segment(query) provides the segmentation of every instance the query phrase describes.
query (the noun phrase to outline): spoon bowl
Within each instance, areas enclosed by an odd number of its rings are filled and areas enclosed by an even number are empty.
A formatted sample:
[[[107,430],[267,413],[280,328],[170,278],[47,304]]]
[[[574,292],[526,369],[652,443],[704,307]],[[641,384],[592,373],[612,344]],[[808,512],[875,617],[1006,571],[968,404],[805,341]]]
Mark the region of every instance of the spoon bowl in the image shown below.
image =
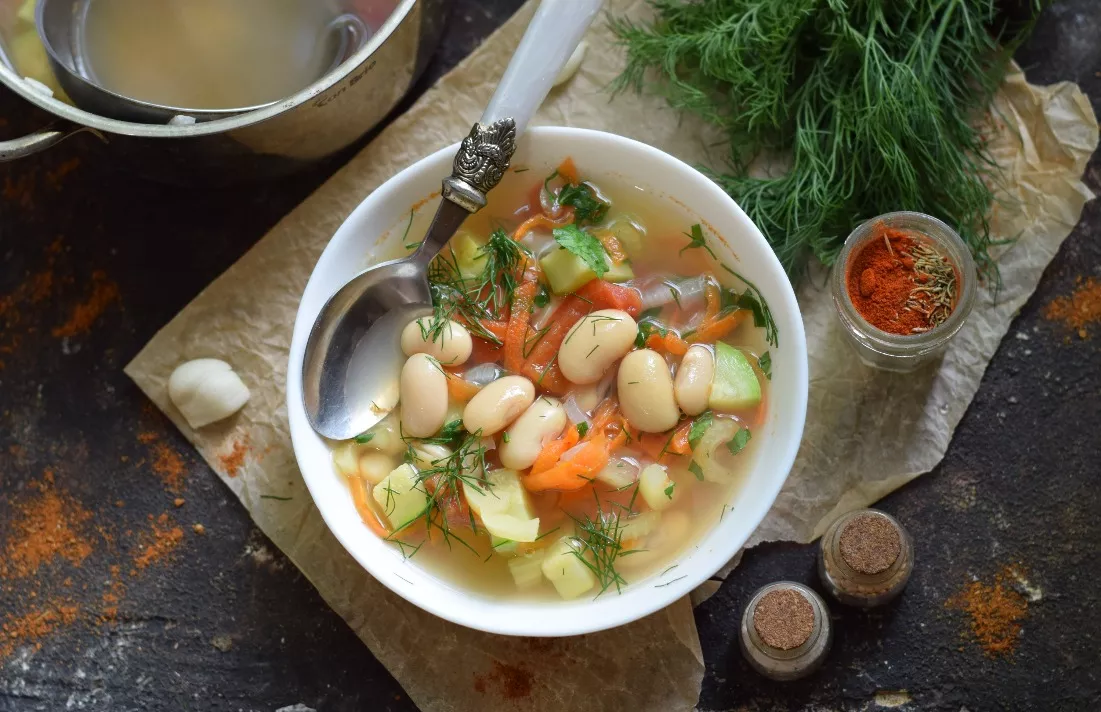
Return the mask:
[[[330,298],[319,315],[309,340],[303,365],[303,402],[311,424],[322,436],[337,440],[352,438],[373,426],[392,410],[398,399],[397,387],[402,359],[399,334],[408,322],[432,312],[430,293],[423,269],[408,258],[383,263],[362,272]]]

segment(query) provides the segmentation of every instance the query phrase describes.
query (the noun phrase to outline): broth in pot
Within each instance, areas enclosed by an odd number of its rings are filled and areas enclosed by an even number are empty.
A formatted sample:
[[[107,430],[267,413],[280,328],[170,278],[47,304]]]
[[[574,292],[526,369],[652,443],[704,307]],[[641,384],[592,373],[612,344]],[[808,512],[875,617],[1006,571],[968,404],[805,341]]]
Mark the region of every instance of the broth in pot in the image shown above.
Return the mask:
[[[334,444],[333,459],[366,526],[408,556],[454,585],[492,597],[569,599],[611,594],[675,567],[680,555],[723,517],[758,455],[760,441],[752,436],[765,420],[770,378],[769,344],[776,344],[775,324],[759,291],[712,255],[703,226],[678,223],[677,211],[630,185],[587,182],[569,158],[548,178],[516,168],[494,192],[487,208],[471,217],[432,264],[429,276],[435,303],[432,315],[410,321],[400,339],[406,361],[398,385],[398,407],[378,425],[353,440]],[[411,216],[401,243],[408,243],[414,220]]]
[[[349,41],[362,42],[367,31],[355,16],[344,15],[341,3],[334,0],[88,0],[83,9],[83,57],[89,77],[105,89],[138,100],[159,105],[195,109],[232,109],[262,105],[290,96],[318,79],[345,57]],[[384,19],[396,6],[396,0],[375,0],[376,15]]]

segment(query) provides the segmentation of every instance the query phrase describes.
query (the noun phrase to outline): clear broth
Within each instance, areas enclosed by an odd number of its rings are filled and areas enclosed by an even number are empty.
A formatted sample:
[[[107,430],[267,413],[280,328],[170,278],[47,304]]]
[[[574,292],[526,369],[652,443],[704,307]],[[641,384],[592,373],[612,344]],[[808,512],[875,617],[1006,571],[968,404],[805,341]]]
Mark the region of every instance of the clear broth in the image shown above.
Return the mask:
[[[728,483],[701,481],[687,469],[691,457],[675,456],[667,469],[681,496],[661,512],[661,521],[643,551],[617,559],[616,568],[631,586],[657,576],[654,586],[677,578],[675,563],[726,515],[757,459],[763,438],[752,438],[740,454],[729,456],[721,446],[718,453],[731,473]],[[626,214],[645,228],[645,239],[652,247],[640,258],[631,259],[637,278],[650,274],[691,277],[710,271],[727,287],[736,286],[703,249],[680,250],[689,242],[684,232],[697,220],[671,201],[623,180],[593,180],[611,206],[604,223]],[[433,573],[446,585],[483,596],[519,600],[561,601],[553,586],[546,579],[533,589],[518,590],[504,556],[491,556],[493,549],[484,530],[476,535],[464,529],[461,537],[471,548],[460,545],[425,544],[409,561]],[[463,229],[483,237],[499,226],[510,232],[523,220],[534,186],[545,178],[536,170],[511,170],[491,195],[487,207],[464,222]],[[541,536],[558,525],[561,529],[547,537],[549,542],[569,532],[572,522],[558,506],[558,492],[529,493],[536,514],[541,520]],[[433,212],[424,208],[394,227],[380,243],[399,245],[417,242],[430,224]],[[723,340],[749,354],[752,364],[768,349],[763,329],[755,328],[750,318]],[[758,433],[768,408],[768,381],[758,372],[763,394],[762,404],[747,412],[724,415]],[[627,505],[631,494],[597,482],[596,487],[605,513],[616,502]],[[571,514],[592,516],[597,511],[595,502],[571,503]],[[615,454],[652,462],[630,445]],[[399,256],[407,252],[399,247],[398,254],[378,255],[379,260]],[[551,238],[548,233],[534,237],[534,242]],[[603,595],[615,595],[614,588]]]

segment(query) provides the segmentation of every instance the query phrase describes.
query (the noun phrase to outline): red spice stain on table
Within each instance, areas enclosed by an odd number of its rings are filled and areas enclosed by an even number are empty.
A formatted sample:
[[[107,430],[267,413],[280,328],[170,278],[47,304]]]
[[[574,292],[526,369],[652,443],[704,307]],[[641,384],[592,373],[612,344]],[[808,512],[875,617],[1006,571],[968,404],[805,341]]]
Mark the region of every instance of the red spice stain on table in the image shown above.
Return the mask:
[[[117,285],[107,277],[106,273],[100,269],[92,273],[91,293],[86,300],[74,306],[68,320],[63,324],[53,329],[52,334],[56,337],[71,337],[89,332],[94,324],[110,305],[119,300],[119,291]]]
[[[171,519],[167,513],[163,513],[154,519],[153,515],[149,515],[149,519],[152,523],[150,531],[143,536],[144,542],[133,561],[135,569],[131,571],[131,576],[136,576],[138,571],[143,570],[152,564],[170,557],[183,540],[183,530]]]
[[[1055,298],[1044,308],[1044,315],[1048,320],[1059,322],[1069,329],[1075,330],[1080,338],[1085,339],[1089,335],[1086,327],[1101,321],[1101,284],[1092,277],[1084,280],[1080,275],[1076,280],[1076,287],[1072,295]]]
[[[51,633],[59,627],[73,624],[77,620],[80,610],[79,606],[68,602],[51,602],[43,607],[31,610],[24,614],[8,616],[0,627],[0,661],[7,659],[20,646],[32,642],[36,651],[42,647],[41,638]]]
[[[532,673],[525,668],[504,663],[497,661],[493,661],[493,669],[488,673],[474,676],[474,688],[478,693],[487,694],[491,690],[506,700],[518,700],[530,697],[533,689],[534,677]]]
[[[82,526],[93,515],[65,493],[57,490],[53,471],[47,469],[40,481],[32,481],[29,486],[36,494],[14,505],[17,517],[10,525],[10,534],[0,555],[0,578],[23,578],[35,575],[40,567],[59,557],[78,567],[93,551],[92,542],[81,533]]]
[[[148,445],[153,459],[151,466],[154,472],[162,481],[170,493],[177,494],[182,491],[187,472],[186,467],[181,456],[168,445],[160,440],[160,436],[154,432],[149,431],[139,433],[138,438],[139,442]]]
[[[1028,615],[1028,600],[1013,588],[1013,582],[1021,577],[1021,568],[1015,565],[1005,565],[995,575],[992,582],[972,581],[946,602],[946,606],[964,611],[970,617],[969,626],[972,637],[982,648],[987,657],[1007,656],[1015,651],[1022,629],[1021,620]]]
[[[40,305],[49,299],[57,282],[55,271],[57,259],[63,250],[62,238],[56,238],[46,249],[45,255],[46,261],[45,267],[28,275],[10,294],[0,296],[0,355],[13,354],[20,348],[22,337],[18,328],[29,322],[23,332],[32,333],[38,328],[32,323],[37,320],[25,317],[21,308]],[[0,358],[0,369],[4,368],[4,362]]]
[[[55,190],[59,189],[62,185],[66,177],[80,167],[81,163],[80,158],[74,157],[59,164],[55,169],[48,171],[46,176],[49,183]]]

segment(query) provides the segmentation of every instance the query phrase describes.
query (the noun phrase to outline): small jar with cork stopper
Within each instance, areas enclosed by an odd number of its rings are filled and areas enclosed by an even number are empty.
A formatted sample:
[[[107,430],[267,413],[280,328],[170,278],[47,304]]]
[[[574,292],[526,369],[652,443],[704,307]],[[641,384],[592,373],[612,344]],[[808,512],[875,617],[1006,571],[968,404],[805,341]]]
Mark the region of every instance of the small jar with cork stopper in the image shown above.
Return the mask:
[[[780,681],[796,680],[815,672],[822,664],[832,643],[832,626],[826,604],[819,595],[806,586],[794,582],[782,581],[764,586],[753,595],[742,616],[740,628],[740,646],[745,657],[752,667],[764,676]]]
[[[904,528],[896,519],[885,513],[874,509],[862,509],[842,516],[832,523],[821,538],[818,560],[819,574],[829,593],[841,603],[864,608],[869,608],[885,604],[899,595],[907,584],[913,569],[914,553],[912,540]]]

